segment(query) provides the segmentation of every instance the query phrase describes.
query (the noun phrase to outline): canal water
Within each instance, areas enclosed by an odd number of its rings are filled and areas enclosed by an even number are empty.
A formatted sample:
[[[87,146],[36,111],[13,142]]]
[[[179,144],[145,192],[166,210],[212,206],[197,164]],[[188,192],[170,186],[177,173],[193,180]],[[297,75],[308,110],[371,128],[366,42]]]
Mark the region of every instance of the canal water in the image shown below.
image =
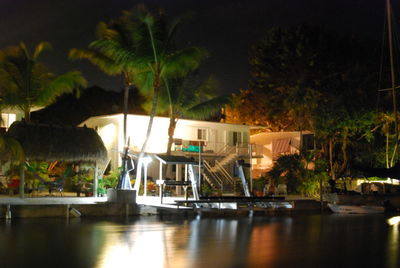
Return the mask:
[[[151,216],[122,219],[62,219],[29,219],[6,221],[0,219],[0,268],[15,267],[110,267],[114,268],[131,267],[202,267],[206,268],[221,267],[400,267],[399,246],[399,225],[388,225],[389,215],[348,216],[336,215],[299,215],[295,216],[222,218],[160,216]]]

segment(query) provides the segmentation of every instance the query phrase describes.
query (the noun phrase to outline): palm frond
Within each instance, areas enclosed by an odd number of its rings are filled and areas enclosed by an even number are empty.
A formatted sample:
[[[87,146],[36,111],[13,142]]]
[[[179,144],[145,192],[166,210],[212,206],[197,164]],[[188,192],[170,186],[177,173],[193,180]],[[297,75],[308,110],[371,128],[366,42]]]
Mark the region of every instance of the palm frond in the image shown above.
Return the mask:
[[[0,155],[3,157],[12,161],[20,162],[25,160],[25,156],[24,151],[20,143],[16,140],[12,138],[4,136],[5,135],[0,135]]]
[[[137,59],[134,49],[118,42],[113,40],[96,40],[90,44],[89,48],[99,52],[100,53],[113,60],[117,64],[124,66],[128,65],[125,63],[130,63],[130,66],[134,66]]]
[[[36,60],[43,51],[51,50],[52,48],[51,44],[48,42],[40,42],[35,48],[33,55],[33,59]]]
[[[224,96],[220,96],[206,101],[196,105],[186,110],[186,115],[192,118],[199,119],[205,119],[211,115],[217,112],[225,105],[229,103],[230,103],[230,99],[228,97]]]
[[[133,78],[135,86],[136,84],[142,93],[143,94],[148,94],[151,92],[153,92],[154,86],[154,73],[150,70],[146,70],[148,71],[142,71],[134,73]]]
[[[53,80],[53,81],[40,91],[37,97],[37,103],[40,105],[48,105],[54,102],[56,98],[66,93],[70,93],[83,87],[87,86],[86,80],[79,71],[72,71],[59,76]]]
[[[96,35],[99,40],[113,40],[117,39],[118,34],[115,30],[110,27],[104,22],[100,22],[97,24],[96,31]]]
[[[116,64],[114,60],[97,51],[89,49],[71,49],[69,53],[69,58],[73,60],[80,59],[85,59],[89,60],[92,64],[97,66],[104,72],[109,75],[117,75],[121,73],[123,69],[123,66]]]
[[[207,57],[207,50],[197,47],[190,47],[185,49],[178,51],[167,57],[164,62],[162,70],[162,75],[171,78],[181,77],[198,68],[203,60]]]

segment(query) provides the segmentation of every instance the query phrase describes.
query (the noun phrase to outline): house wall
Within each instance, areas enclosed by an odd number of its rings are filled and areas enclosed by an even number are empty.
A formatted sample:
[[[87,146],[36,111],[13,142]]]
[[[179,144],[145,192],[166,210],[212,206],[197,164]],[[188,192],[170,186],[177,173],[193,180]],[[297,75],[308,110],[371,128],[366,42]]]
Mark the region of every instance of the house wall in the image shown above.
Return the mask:
[[[24,116],[23,115],[20,111],[13,109],[3,109],[0,114],[1,115],[0,126],[2,128],[8,129],[13,122],[15,121],[22,120],[20,119]]]
[[[252,177],[257,178],[272,168],[274,163],[273,154],[273,142],[279,140],[290,139],[290,154],[298,153],[300,146],[300,139],[301,137],[300,132],[264,132],[250,136],[250,142],[262,147],[262,157],[252,159]],[[301,134],[311,134],[311,132],[305,131]]]
[[[3,128],[8,129],[11,125],[12,123],[16,121],[20,121],[24,116],[23,112],[18,109],[12,108],[5,108],[1,110],[0,115],[1,120],[0,121],[0,128]],[[33,106],[32,111],[36,111],[41,109],[43,107],[34,107]]]
[[[196,120],[186,120],[182,119],[177,122],[174,139],[181,139],[184,144],[174,146],[173,150],[180,151],[191,142],[195,145],[197,141],[202,141],[203,152],[208,153],[216,153],[224,148],[226,144],[233,145],[234,142],[245,143],[249,143],[249,126],[243,125],[221,123]],[[123,137],[123,114],[118,114],[114,115],[93,117],[81,124],[89,127],[96,128],[106,147],[111,160],[112,168],[116,169],[121,163],[118,151],[123,151],[124,146]],[[167,152],[169,118],[163,117],[155,117],[153,123],[152,131],[148,142],[147,153],[159,154]],[[128,115],[127,134],[130,139],[130,147],[132,151],[139,152],[144,141],[146,134],[149,118],[148,116],[134,115]],[[149,171],[149,176],[159,173],[157,167],[152,167]],[[204,136],[199,138],[198,129],[203,129],[202,133]],[[234,134],[236,132],[241,134]]]

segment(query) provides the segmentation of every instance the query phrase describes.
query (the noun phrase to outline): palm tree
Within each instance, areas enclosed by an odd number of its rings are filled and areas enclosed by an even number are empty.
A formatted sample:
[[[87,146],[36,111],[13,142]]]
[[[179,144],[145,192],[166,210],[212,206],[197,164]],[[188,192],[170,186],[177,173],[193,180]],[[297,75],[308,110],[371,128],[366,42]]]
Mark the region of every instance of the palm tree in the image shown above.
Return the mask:
[[[150,113],[150,117],[145,139],[140,152],[138,162],[136,181],[134,189],[138,191],[140,186],[142,159],[146,150],[147,144],[151,131],[153,121],[157,107],[160,91],[168,87],[168,81],[174,78],[183,76],[195,69],[199,66],[200,62],[206,55],[205,51],[197,47],[190,47],[179,50],[175,49],[172,42],[177,26],[181,20],[175,20],[171,23],[167,23],[165,18],[161,12],[157,15],[151,14],[142,4],[129,12],[125,12],[122,16],[126,19],[123,23],[133,29],[131,38],[135,41],[135,49],[133,50],[128,46],[123,45],[122,40],[113,38],[101,39],[92,43],[92,48],[97,50],[116,62],[125,66],[131,75],[133,80],[133,84],[137,86],[141,92],[148,96],[151,95],[152,101],[152,107]]]
[[[167,154],[170,155],[177,121],[181,118],[204,119],[219,111],[223,105],[226,105],[230,100],[224,96],[216,96],[215,92],[217,87],[217,81],[211,77],[201,83],[196,83],[191,76],[187,76],[177,79],[172,80],[168,89],[161,96],[161,109],[168,110],[169,117],[170,121],[168,131],[168,137]]]
[[[127,126],[128,103],[130,90],[133,85],[133,78],[135,66],[140,66],[138,61],[142,59],[138,56],[142,37],[140,33],[144,25],[137,18],[133,18],[130,12],[124,12],[119,19],[110,21],[108,24],[104,22],[100,22],[97,27],[97,40],[90,43],[88,49],[71,49],[69,55],[70,59],[86,59],[99,68],[105,73],[109,75],[122,75],[124,83],[124,107],[123,134],[126,154],[128,149]],[[129,177],[127,170],[127,157],[123,157],[123,168],[117,188],[120,189],[131,189]],[[122,59],[115,55],[115,51],[119,51],[124,50],[125,55],[130,55],[130,57]]]
[[[30,121],[30,114],[32,107],[39,106],[46,106],[54,102],[57,97],[65,93],[69,93],[81,87],[86,87],[86,81],[80,72],[74,71],[57,76],[49,71],[43,63],[39,62],[39,57],[42,52],[51,48],[50,44],[46,42],[40,42],[35,48],[31,55],[29,51],[24,43],[21,43],[17,46],[12,46],[0,51],[0,91],[3,92],[3,100],[4,105],[17,108],[24,112],[26,121]]]

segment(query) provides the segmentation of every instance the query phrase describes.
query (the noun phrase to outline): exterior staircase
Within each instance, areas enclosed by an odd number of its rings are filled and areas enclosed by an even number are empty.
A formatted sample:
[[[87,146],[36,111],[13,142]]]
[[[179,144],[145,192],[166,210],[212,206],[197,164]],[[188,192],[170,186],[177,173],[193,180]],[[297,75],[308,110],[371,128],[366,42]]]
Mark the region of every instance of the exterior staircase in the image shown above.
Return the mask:
[[[235,161],[237,157],[236,151],[236,147],[231,147],[226,153],[225,151],[223,158],[219,160],[216,159],[213,163],[203,160],[204,167],[202,175],[205,180],[209,183],[212,188],[219,190],[224,194],[228,194],[232,195],[235,193],[236,187],[235,180],[232,176],[226,169],[225,167]]]

